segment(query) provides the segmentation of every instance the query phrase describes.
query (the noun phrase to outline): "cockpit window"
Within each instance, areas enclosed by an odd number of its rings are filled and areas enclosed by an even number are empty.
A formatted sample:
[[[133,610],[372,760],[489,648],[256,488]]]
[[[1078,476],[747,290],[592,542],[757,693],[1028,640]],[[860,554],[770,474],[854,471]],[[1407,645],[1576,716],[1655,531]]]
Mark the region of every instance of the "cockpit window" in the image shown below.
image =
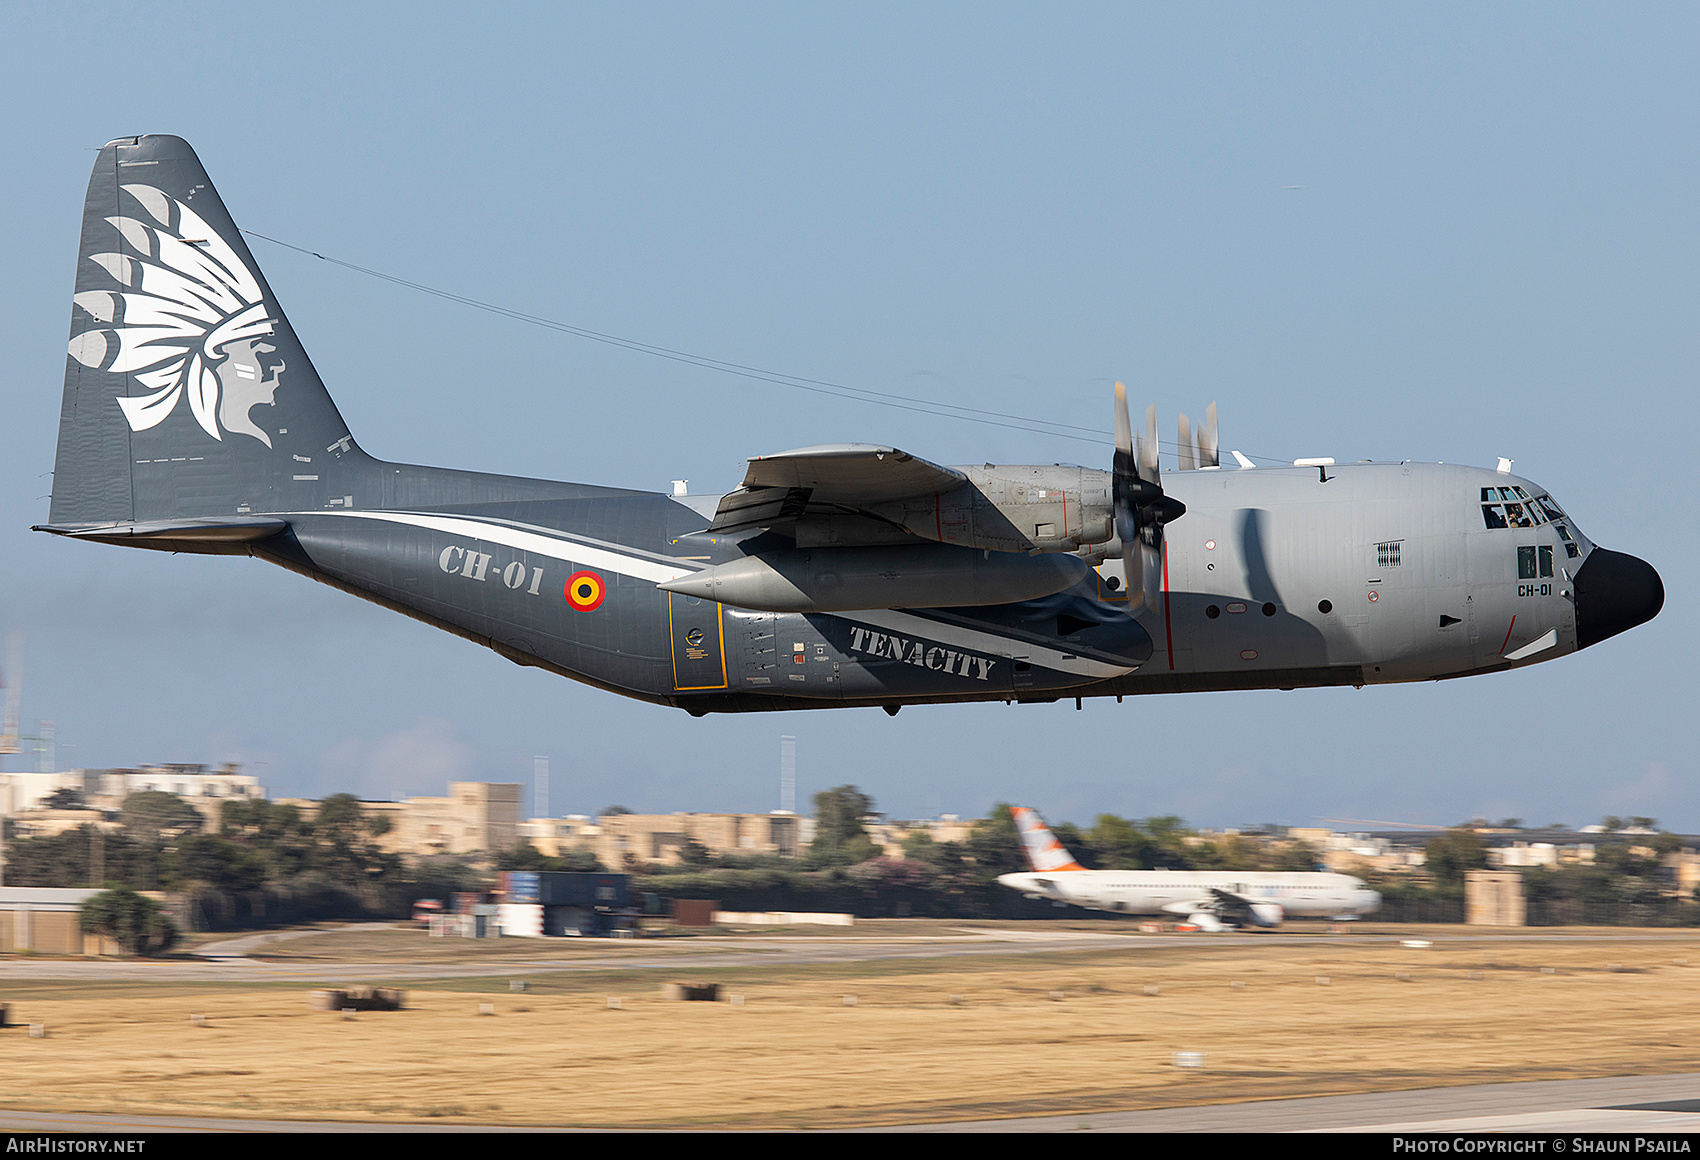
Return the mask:
[[[1559,534],[1568,542],[1571,538],[1567,530],[1557,522],[1567,518],[1558,505],[1547,496],[1532,496],[1520,486],[1506,487],[1480,487],[1480,493],[1484,525],[1487,529],[1539,527],[1550,522],[1558,526]],[[1572,546],[1569,553],[1574,556],[1577,552]]]

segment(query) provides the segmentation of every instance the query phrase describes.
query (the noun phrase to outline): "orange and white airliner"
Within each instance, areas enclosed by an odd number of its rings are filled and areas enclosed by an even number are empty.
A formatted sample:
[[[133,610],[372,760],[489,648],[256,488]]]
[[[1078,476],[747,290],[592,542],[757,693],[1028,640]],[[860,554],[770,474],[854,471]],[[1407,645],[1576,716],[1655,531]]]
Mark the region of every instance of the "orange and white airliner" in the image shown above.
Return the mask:
[[[1033,898],[1044,898],[1071,905],[1120,913],[1186,915],[1191,924],[1205,931],[1277,926],[1287,915],[1354,919],[1379,908],[1381,896],[1356,877],[1330,872],[1270,872],[1134,870],[1088,870],[1079,864],[1032,809],[1016,806],[1011,810],[1032,872],[1001,875],[998,882]]]

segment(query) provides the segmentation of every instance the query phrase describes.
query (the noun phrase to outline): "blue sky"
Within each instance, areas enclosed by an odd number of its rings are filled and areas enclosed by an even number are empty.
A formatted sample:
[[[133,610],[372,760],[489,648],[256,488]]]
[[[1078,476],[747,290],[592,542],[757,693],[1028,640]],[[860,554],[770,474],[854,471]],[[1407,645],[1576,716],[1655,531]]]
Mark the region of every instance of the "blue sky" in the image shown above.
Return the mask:
[[[1446,822],[1477,815],[1584,824],[1612,812],[1700,831],[1693,724],[1695,471],[1686,456],[1696,417],[1700,100],[1691,69],[1700,11],[1689,6],[841,5],[293,5],[250,16],[221,5],[95,5],[16,10],[0,54],[8,154],[0,338],[10,369],[0,393],[0,629],[27,633],[24,722],[55,721],[63,766],[241,760],[280,793],[441,793],[445,779],[529,780],[532,754],[549,754],[556,811],[773,809],[781,733],[798,737],[798,795],[851,781],[900,817],[1027,801],[1060,820],[1173,812],[1212,826],[1334,817]],[[1320,455],[1489,463],[1502,454],[1552,491],[1595,541],[1654,562],[1669,594],[1656,622],[1576,656],[1515,673],[1431,685],[1166,697],[1058,706],[963,706],[694,719],[553,678],[253,560],[178,558],[54,540],[26,529],[45,518],[83,190],[98,146],[136,132],[178,133],[195,145],[239,225],[353,262],[579,326],[794,374],[1108,429],[1113,379],[1172,416],[1220,403],[1224,446],[1275,459]],[[1107,447],[810,395],[591,343],[422,296],[259,242],[254,252],[359,441],[380,457],[635,487],[730,489],[748,455],[831,440],[890,442],[937,462],[1108,462]]]

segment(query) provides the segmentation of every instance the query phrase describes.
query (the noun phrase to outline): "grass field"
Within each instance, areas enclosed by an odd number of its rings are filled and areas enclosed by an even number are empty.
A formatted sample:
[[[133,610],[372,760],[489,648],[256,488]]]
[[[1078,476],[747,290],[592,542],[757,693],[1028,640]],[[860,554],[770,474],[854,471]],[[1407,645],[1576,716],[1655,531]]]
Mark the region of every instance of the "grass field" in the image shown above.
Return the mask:
[[[507,978],[445,980],[410,990],[407,1011],[343,1016],[309,1009],[301,984],[82,982],[9,983],[13,1020],[47,1024],[49,1036],[34,1040],[19,1026],[0,1066],[0,1105],[17,1109],[280,1118],[627,1127],[827,1127],[1097,1111],[1453,1084],[1700,1071],[1700,937],[1614,939],[1603,931],[1576,931],[1535,939],[1491,939],[1418,949],[1317,938],[1283,943],[1244,937],[1183,946],[1131,938],[1127,949],[716,969],[561,971],[528,975],[530,991],[510,994]],[[280,945],[278,954],[395,962],[443,943],[399,931],[317,936]],[[743,1004],[666,1002],[657,993],[661,982],[701,980],[743,997]],[[1176,1068],[1174,1052],[1204,1052],[1202,1069]],[[609,943],[583,943],[571,952],[608,951]],[[512,953],[515,940],[483,945]]]

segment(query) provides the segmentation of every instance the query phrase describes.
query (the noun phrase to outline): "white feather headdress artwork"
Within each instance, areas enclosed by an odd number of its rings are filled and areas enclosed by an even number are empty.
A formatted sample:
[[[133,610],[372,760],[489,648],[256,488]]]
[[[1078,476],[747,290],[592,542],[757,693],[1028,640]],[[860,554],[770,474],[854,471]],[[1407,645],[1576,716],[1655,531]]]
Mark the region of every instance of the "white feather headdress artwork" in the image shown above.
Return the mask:
[[[149,394],[116,398],[134,432],[154,428],[168,416],[185,393],[195,420],[213,438],[222,440],[219,413],[221,382],[217,371],[230,343],[272,335],[274,327],[257,280],[228,244],[189,207],[151,186],[133,184],[122,187],[154,221],[122,216],[107,218],[135,254],[97,253],[89,257],[128,290],[77,292],[73,300],[101,324],[70,339],[69,354],[84,366],[134,376]],[[234,427],[271,445],[269,436],[246,421],[246,408]]]

